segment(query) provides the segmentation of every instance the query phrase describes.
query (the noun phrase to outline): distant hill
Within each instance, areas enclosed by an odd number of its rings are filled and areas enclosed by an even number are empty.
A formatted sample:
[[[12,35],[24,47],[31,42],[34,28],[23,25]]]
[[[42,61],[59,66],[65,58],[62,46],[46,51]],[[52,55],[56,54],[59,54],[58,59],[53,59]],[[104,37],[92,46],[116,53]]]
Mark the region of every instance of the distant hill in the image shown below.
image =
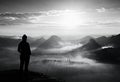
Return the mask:
[[[110,44],[111,44],[115,47],[120,47],[120,34],[112,36],[110,38]]]
[[[58,48],[62,47],[60,44],[61,41],[62,43],[62,39],[59,37],[54,35],[52,36],[47,40],[40,45],[39,48],[47,49],[52,48]]]
[[[83,42],[81,42],[86,44],[83,44],[83,47],[82,48],[87,50],[91,50],[99,48],[103,46],[112,46],[116,48],[120,47],[120,34],[116,35],[110,36],[109,37],[103,36],[97,38],[93,38],[89,36],[85,37],[81,40],[83,40]],[[87,42],[88,43],[86,43],[86,42]]]
[[[97,43],[101,45],[101,46],[105,46],[110,44],[110,37],[102,36],[100,37],[99,37],[95,39]]]
[[[2,37],[4,36],[0,37],[0,47],[16,47],[20,41],[20,39],[17,39],[9,37]]]
[[[109,48],[111,47],[106,48],[108,47],[105,48],[103,48],[96,50],[95,50],[91,52],[89,52],[93,54],[88,56],[88,57],[96,60],[102,62],[111,63],[116,64],[120,64],[120,34],[117,35],[113,35],[109,37],[105,37],[103,36],[95,39],[97,43],[101,44],[103,46],[112,45],[113,47]],[[85,48],[88,47],[86,48],[90,48],[90,46],[91,45],[88,44],[84,45]],[[94,44],[97,44],[94,42],[93,40]],[[91,43],[90,41],[89,43]]]
[[[96,49],[101,48],[101,45],[98,44],[95,40],[96,39],[90,39],[88,43],[82,46],[82,49],[88,50],[92,50]]]
[[[103,36],[95,39],[97,43],[98,43],[102,46],[113,45],[115,48],[120,47],[120,34],[116,35],[113,35],[109,37],[107,37]]]
[[[93,39],[93,37],[89,36],[87,36],[82,38],[78,41],[82,44],[84,44],[88,43],[90,39]]]
[[[37,47],[46,41],[46,38],[45,40],[42,36],[41,38],[34,41],[30,44],[32,47]]]

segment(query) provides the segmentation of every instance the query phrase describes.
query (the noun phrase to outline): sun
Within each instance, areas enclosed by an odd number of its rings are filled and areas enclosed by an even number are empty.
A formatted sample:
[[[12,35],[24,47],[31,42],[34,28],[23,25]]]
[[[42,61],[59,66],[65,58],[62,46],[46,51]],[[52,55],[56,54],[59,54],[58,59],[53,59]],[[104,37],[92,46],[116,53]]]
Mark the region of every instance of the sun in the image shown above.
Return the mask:
[[[77,14],[79,13],[75,11],[70,10],[72,11],[68,10],[70,11],[68,11],[62,14],[64,15],[62,16],[60,22],[62,25],[72,27],[80,25],[82,22],[81,18],[82,19],[83,18],[79,16],[81,15]]]
[[[77,16],[74,14],[70,14],[72,13],[68,14],[65,14],[64,18],[62,20],[62,24],[66,26],[75,26],[79,24],[79,22]]]
[[[34,24],[40,24],[44,26],[44,25],[47,26],[60,26],[61,29],[63,27],[65,29],[76,29],[74,28],[81,26],[79,25],[84,25],[86,22],[86,16],[84,15],[85,13],[81,11],[77,10],[54,10],[52,11],[47,12],[46,11],[47,15],[46,14],[42,16],[41,15],[39,16],[35,16],[29,17],[29,21]]]

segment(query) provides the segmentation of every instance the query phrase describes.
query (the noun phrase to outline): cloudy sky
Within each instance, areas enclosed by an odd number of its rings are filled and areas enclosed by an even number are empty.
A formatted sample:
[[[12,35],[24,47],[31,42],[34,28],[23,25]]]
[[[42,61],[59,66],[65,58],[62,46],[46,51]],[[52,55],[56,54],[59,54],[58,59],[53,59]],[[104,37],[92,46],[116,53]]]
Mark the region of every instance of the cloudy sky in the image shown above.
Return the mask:
[[[26,34],[30,36],[35,36],[54,35],[59,35],[63,36],[67,35],[76,36],[82,35],[97,34],[116,34],[120,33],[120,0],[0,0],[0,35],[15,35],[19,36],[23,34]]]

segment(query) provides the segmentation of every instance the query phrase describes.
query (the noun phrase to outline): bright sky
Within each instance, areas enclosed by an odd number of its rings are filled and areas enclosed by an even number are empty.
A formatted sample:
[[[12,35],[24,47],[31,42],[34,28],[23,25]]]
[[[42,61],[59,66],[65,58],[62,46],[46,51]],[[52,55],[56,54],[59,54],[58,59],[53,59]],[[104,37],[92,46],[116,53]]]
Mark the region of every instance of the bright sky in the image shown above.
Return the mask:
[[[120,4],[120,0],[0,0],[0,35],[18,35],[26,34],[30,36],[34,36],[53,35],[63,35],[61,36],[68,35],[74,36],[79,35],[100,34],[116,34],[120,32]]]

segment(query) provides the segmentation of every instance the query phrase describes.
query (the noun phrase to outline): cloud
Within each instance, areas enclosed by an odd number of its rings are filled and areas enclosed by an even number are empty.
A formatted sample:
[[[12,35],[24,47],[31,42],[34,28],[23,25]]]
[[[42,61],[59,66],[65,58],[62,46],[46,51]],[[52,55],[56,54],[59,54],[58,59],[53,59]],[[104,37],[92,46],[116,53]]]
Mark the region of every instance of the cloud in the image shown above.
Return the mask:
[[[63,15],[68,13],[73,14],[83,14],[87,13],[83,11],[71,10],[51,10],[46,12],[45,11],[46,15],[51,16],[58,16]]]
[[[78,11],[74,10],[48,10],[50,11],[45,11],[35,12],[21,13],[13,13],[9,12],[3,13],[0,14],[0,25],[5,25],[14,24],[12,25],[17,24],[38,24],[45,23],[45,24],[50,22],[50,24],[54,22],[55,24],[55,22],[51,20],[54,20],[48,17],[56,17],[55,20],[58,16],[62,16],[66,14],[77,14],[78,15],[85,14],[85,12]]]
[[[88,22],[86,26],[90,27],[90,25],[92,29],[92,27],[95,28],[93,27],[97,28],[95,27],[99,28],[98,27],[102,28],[106,28],[110,27],[108,28],[115,27],[113,28],[118,27],[120,26],[120,20],[116,19],[117,20],[103,20],[105,21],[101,20],[100,20]],[[84,24],[84,26],[85,26],[85,25]]]
[[[35,13],[37,12],[33,13],[15,13],[5,12],[7,13],[2,13],[1,12],[0,17],[9,17],[22,18],[27,18],[31,16],[38,16],[42,14],[43,13]]]
[[[38,16],[56,16],[63,15],[67,13],[71,13],[80,14],[85,14],[85,12],[82,12],[74,10],[48,10],[50,11],[45,11],[35,12],[21,13],[12,13],[8,12],[4,13],[0,13],[0,17],[11,17],[25,19],[26,18]]]
[[[40,13],[1,13],[0,16],[0,25],[8,25],[21,24],[27,24],[32,23],[29,21],[29,17],[35,16],[39,16],[42,14]]]
[[[15,17],[4,17],[4,19],[11,21],[16,20],[18,19]]]
[[[120,22],[118,19],[119,18],[119,14],[120,12],[118,10],[120,9],[115,10],[117,9],[106,9],[103,7],[99,9],[95,9],[97,10],[93,12],[90,12],[93,10],[89,11],[84,12],[86,11],[74,10],[55,10],[43,11],[35,12],[19,13],[10,13],[12,12],[2,13],[0,15],[0,25],[11,25],[32,24],[39,24],[43,26],[43,25],[48,26],[48,25],[51,26],[55,25],[60,26],[61,25],[61,21],[63,21],[64,17],[65,17],[70,14],[73,14],[73,16],[75,15],[80,17],[75,17],[77,18],[74,20],[78,19],[78,23],[80,23],[80,25],[100,25],[119,24]],[[95,12],[97,11],[98,13]],[[89,22],[92,21],[94,22]],[[116,10],[116,14],[115,12]],[[63,20],[62,18],[63,16]]]
[[[102,13],[106,11],[107,10],[103,7],[99,9],[95,9],[98,11],[96,12]]]

